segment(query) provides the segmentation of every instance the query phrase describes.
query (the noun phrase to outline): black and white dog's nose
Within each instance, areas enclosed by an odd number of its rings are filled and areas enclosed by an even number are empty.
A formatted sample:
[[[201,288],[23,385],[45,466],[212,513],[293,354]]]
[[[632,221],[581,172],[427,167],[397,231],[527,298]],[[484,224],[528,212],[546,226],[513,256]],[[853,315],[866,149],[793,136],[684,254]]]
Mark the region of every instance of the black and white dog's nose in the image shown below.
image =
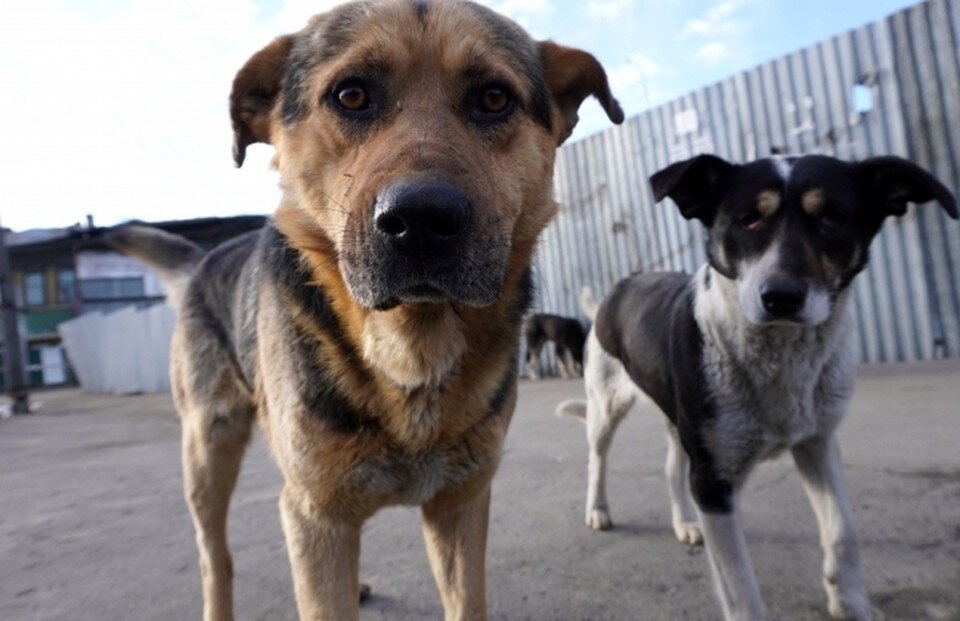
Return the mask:
[[[805,284],[801,281],[790,279],[784,279],[770,278],[760,288],[761,301],[766,312],[775,317],[787,317],[795,314],[803,308],[807,292]]]
[[[468,231],[471,222],[472,210],[466,195],[456,187],[444,181],[432,180],[399,182],[388,187],[377,200],[374,212],[375,227],[379,235],[387,239],[396,250],[405,254],[426,256],[455,247]]]

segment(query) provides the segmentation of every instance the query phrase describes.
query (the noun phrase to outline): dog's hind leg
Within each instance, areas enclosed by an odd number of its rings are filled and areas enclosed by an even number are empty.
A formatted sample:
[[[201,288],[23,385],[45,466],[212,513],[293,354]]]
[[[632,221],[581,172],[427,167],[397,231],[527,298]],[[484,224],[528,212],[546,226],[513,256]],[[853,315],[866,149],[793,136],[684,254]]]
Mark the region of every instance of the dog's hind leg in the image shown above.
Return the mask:
[[[617,427],[635,401],[635,396],[631,394],[618,394],[616,390],[609,392],[588,385],[587,391],[588,396],[586,420],[589,449],[588,462],[588,486],[586,510],[586,525],[593,530],[608,530],[612,525],[606,493],[606,466],[607,454]]]
[[[229,621],[233,619],[232,600],[232,560],[228,549],[226,529],[228,508],[255,418],[255,408],[245,384],[239,379],[229,355],[220,347],[202,336],[205,328],[198,330],[189,318],[182,318],[176,327],[171,345],[171,367],[172,395],[182,423],[182,461],[185,496],[194,525],[199,554],[203,603],[203,620],[208,621]]]
[[[697,511],[690,496],[689,470],[689,459],[679,440],[678,433],[674,425],[668,421],[667,437],[668,443],[665,470],[671,505],[672,526],[678,540],[682,543],[693,546],[702,544],[702,538]]]
[[[540,350],[539,346],[532,346],[528,344],[527,359],[528,357],[528,376],[531,381],[535,381],[539,379],[540,375],[540,369],[539,358]]]
[[[587,396],[585,419],[589,449],[588,458],[588,484],[586,508],[586,525],[594,530],[604,530],[612,527],[606,495],[606,457],[616,428],[639,396],[639,390],[631,380],[620,362],[605,352],[592,330],[588,337],[584,380]]]
[[[823,582],[828,598],[828,610],[833,618],[864,620],[871,619],[871,606],[861,578],[858,543],[842,479],[842,463],[836,439],[832,435],[827,438],[815,438],[793,447],[792,453],[819,524],[821,545],[824,553],[823,570]]]
[[[245,449],[250,437],[254,415],[253,408],[240,408],[227,411],[205,410],[187,410],[181,412],[183,424],[183,464],[185,495],[195,527],[199,554],[204,606],[203,617],[204,621],[229,621],[233,619],[232,604],[232,560],[228,548],[226,530],[228,505],[238,477]]]
[[[568,352],[567,348],[557,342],[555,345],[555,357],[559,374],[562,379],[568,379],[572,377],[571,371],[568,367]]]
[[[565,363],[571,378],[582,377],[583,370],[581,365],[578,361],[573,349],[567,347],[565,350]]]

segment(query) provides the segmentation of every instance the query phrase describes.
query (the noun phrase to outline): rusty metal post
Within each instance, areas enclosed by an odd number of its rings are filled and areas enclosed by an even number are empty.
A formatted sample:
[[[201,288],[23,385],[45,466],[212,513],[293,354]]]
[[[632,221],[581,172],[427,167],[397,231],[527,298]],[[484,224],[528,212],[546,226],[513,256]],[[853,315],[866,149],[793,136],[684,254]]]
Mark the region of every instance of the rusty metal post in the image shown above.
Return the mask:
[[[2,318],[4,337],[4,348],[6,388],[13,401],[12,410],[13,414],[26,414],[30,413],[29,396],[23,363],[19,325],[19,318],[9,254],[7,249],[4,229],[0,226],[0,298],[2,298]]]

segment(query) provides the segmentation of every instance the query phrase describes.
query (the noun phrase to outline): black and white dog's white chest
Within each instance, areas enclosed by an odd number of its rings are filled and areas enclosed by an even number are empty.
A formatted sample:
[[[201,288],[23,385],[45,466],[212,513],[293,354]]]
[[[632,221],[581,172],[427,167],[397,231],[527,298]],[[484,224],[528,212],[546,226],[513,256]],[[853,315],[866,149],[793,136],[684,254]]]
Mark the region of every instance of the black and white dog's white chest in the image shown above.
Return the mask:
[[[717,474],[733,480],[745,475],[755,462],[771,457],[803,440],[831,433],[842,418],[853,389],[855,374],[855,352],[852,341],[852,318],[845,308],[839,308],[830,320],[818,326],[751,326],[730,316],[736,310],[722,280],[705,289],[703,277],[698,277],[694,314],[703,339],[702,366],[703,380],[709,391],[712,415],[704,421],[701,436],[713,457]]]

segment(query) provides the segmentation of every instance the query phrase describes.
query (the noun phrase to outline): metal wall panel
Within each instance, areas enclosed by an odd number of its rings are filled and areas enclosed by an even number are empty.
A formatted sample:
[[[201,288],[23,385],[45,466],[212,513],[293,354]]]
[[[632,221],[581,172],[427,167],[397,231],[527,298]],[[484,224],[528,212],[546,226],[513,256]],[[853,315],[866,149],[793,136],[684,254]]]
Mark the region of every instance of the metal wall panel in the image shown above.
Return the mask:
[[[562,211],[544,234],[537,256],[538,310],[580,317],[578,294],[586,284],[600,297],[618,280],[636,271],[671,270],[692,271],[705,260],[703,228],[680,217],[673,205],[655,205],[646,178],[668,164],[707,151],[737,162],[765,156],[775,149],[796,153],[823,153],[853,160],[887,153],[907,157],[927,168],[956,192],[960,185],[960,83],[960,0],[930,0],[854,31],[850,31],[726,79],[631,118],[620,126],[563,147],[558,154],[554,189]],[[885,362],[960,356],[960,227],[933,204],[888,221],[874,243],[869,266],[853,285],[861,360]],[[852,89],[858,83],[871,87],[874,108],[866,114],[854,114]],[[685,133],[677,118],[694,110],[697,116],[696,130]]]

